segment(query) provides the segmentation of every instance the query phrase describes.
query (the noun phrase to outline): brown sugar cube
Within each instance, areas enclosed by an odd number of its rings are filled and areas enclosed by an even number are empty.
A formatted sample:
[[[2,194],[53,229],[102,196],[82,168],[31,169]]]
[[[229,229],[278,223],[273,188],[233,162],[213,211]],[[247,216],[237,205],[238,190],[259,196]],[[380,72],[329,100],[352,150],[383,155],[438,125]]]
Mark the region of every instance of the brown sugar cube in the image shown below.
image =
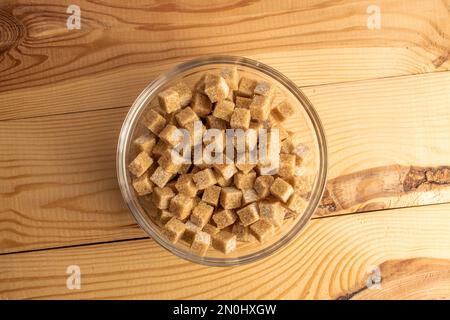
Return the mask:
[[[168,114],[162,113],[163,116],[166,120],[166,125],[170,124],[176,126],[177,126],[177,122],[175,116],[176,112],[172,112],[174,113]]]
[[[172,147],[166,143],[162,140],[158,140],[158,141],[152,150],[152,155],[154,158],[158,158],[163,154],[170,150]]]
[[[258,162],[256,166],[257,172],[261,175],[274,175],[278,173],[279,163],[280,145],[275,142],[276,140],[272,137],[275,137],[274,132],[270,131],[268,133],[267,147],[265,151],[268,152],[264,155],[261,149],[259,151],[259,155]]]
[[[151,154],[152,150],[156,143],[156,137],[152,133],[149,133],[142,135],[137,138],[133,141],[133,143],[137,149],[141,152],[145,151],[146,153]]]
[[[261,81],[260,83],[259,81],[254,90],[254,93],[257,95],[265,96],[271,98],[274,96],[275,90],[274,86],[271,84],[265,81]]]
[[[221,206],[225,209],[232,209],[239,208],[241,205],[242,195],[242,191],[233,187],[225,187],[221,189],[220,202]]]
[[[225,80],[221,77],[217,75],[211,74],[207,74],[205,78],[205,87],[204,91],[209,98],[211,102],[215,102],[223,100],[228,96],[229,92],[229,88]]]
[[[168,182],[165,187],[167,187],[171,188],[174,192],[175,193],[179,192],[178,191],[175,186],[176,182],[176,180],[172,180]]]
[[[186,129],[189,135],[191,146],[192,147],[201,143],[202,143],[202,139],[201,138],[206,130],[205,126],[200,122],[195,121],[193,122],[187,123],[184,128],[185,129]],[[199,132],[197,140],[194,140],[194,134],[196,129],[195,128],[197,124],[197,127],[199,123],[201,127],[201,133]]]
[[[205,117],[211,113],[212,109],[212,104],[208,97],[200,92],[196,92],[194,95],[191,105],[192,110],[200,117]]]
[[[162,209],[168,209],[170,201],[175,195],[175,194],[171,188],[169,187],[159,188],[161,187],[155,187],[152,192],[151,197],[153,203],[157,208]]]
[[[153,110],[149,110],[144,119],[144,124],[150,131],[156,135],[157,135],[162,131],[166,124],[167,120],[163,117],[157,112]]]
[[[256,178],[254,185],[254,188],[258,195],[260,199],[267,197],[270,193],[270,188],[274,180],[274,177],[268,175],[264,175]]]
[[[256,204],[257,203],[252,203],[241,209],[237,211],[237,213],[241,222],[244,226],[248,226],[253,223],[259,220],[260,217],[258,212],[258,208]]]
[[[198,172],[193,175],[193,179],[197,186],[199,190],[203,190],[217,183],[217,181],[213,171],[209,168],[206,169]]]
[[[180,239],[183,234],[185,230],[185,224],[173,216],[164,226],[162,233],[170,242],[175,243]]]
[[[302,197],[300,193],[294,192],[296,193],[292,194],[287,203],[287,205],[288,209],[298,214],[303,212],[305,209],[307,205],[307,201]]]
[[[161,106],[165,112],[169,114],[181,108],[181,104],[180,97],[177,91],[172,87],[163,91],[158,94],[158,99]]]
[[[207,223],[209,224],[207,224],[203,227],[203,231],[206,232],[212,236],[220,232],[220,229],[216,227],[211,224]]]
[[[249,129],[251,129],[255,130],[258,135],[259,130],[264,128],[264,126],[263,122],[255,121],[251,120],[250,122]]]
[[[238,72],[236,67],[232,67],[230,68],[225,68],[220,71],[220,75],[226,82],[231,91],[232,90],[236,90],[238,89],[239,81],[239,77]]]
[[[217,182],[217,184],[221,187],[226,187],[230,186],[233,180],[232,178],[225,179],[222,175],[223,174],[218,173],[215,168],[215,174]]]
[[[193,95],[192,91],[187,84],[182,81],[180,81],[173,87],[176,92],[178,93],[180,101],[179,100],[181,107],[184,107],[188,105],[191,101]]]
[[[195,197],[198,191],[198,189],[192,178],[193,174],[187,174],[181,174],[178,178],[175,184],[175,187],[178,192],[185,195],[189,197]]]
[[[215,207],[218,205],[221,189],[221,187],[219,186],[213,185],[211,186],[206,188],[203,193],[202,197],[202,201]]]
[[[274,233],[274,226],[268,221],[264,219],[261,219],[256,222],[250,226],[250,232],[255,236],[258,241],[262,243],[267,241]]]
[[[281,141],[279,136],[279,132],[278,132],[269,128],[266,134],[266,137],[261,137],[259,142],[260,148],[258,155],[259,155],[258,164],[269,165],[273,162],[275,156],[277,158],[280,152],[280,147]],[[265,158],[262,158],[262,154],[263,150],[261,150],[261,144],[265,142]]]
[[[197,196],[196,195],[193,199],[193,207],[197,206],[202,200]]]
[[[280,103],[271,111],[271,112],[277,120],[281,121],[281,122],[291,117],[295,114],[295,107],[291,104],[285,101],[284,101]]]
[[[183,174],[188,173],[189,170],[191,166],[191,164],[187,163],[185,164],[181,164],[179,169],[178,172],[179,174]]]
[[[225,130],[214,129],[214,130],[214,135],[210,135],[206,134],[203,138],[203,143],[204,147],[210,146],[210,145],[214,147],[214,152],[223,152],[225,148],[226,135]],[[206,154],[204,154],[204,156],[203,160],[206,161]],[[212,129],[210,133],[213,133]],[[210,165],[208,164],[208,166],[212,166]]]
[[[173,216],[169,211],[165,210],[160,210],[159,215],[159,220],[164,224],[166,224],[169,220],[173,218]]]
[[[194,91],[202,93],[204,93],[205,85],[205,80],[207,73],[201,75],[201,76],[195,84],[194,87]]]
[[[273,175],[277,174],[278,167],[272,168],[273,167],[269,164],[266,164],[258,163],[255,168],[256,172],[261,176],[269,175]]]
[[[225,209],[217,212],[212,215],[213,220],[216,224],[219,229],[223,229],[231,225],[236,221],[237,217],[236,213],[232,210],[230,210]]]
[[[256,95],[252,100],[252,102],[249,107],[251,115],[251,119],[259,121],[266,121],[268,118],[270,111],[270,101],[268,97]]]
[[[150,103],[152,104],[148,107],[152,110],[156,111],[158,114],[163,115],[167,115],[167,114],[164,110],[159,104],[158,102],[153,102],[155,103]]]
[[[257,81],[254,80],[246,77],[242,77],[239,83],[238,91],[238,95],[241,96],[248,97],[252,97],[254,93],[254,90],[257,84]]]
[[[169,124],[160,132],[159,136],[165,143],[171,146],[175,146],[180,142],[182,141],[183,137],[183,135],[181,131],[176,127],[173,125]]]
[[[169,211],[176,217],[181,220],[183,220],[187,218],[191,213],[192,207],[193,209],[193,199],[186,196],[182,194],[177,194],[170,200]]]
[[[243,108],[248,109],[252,101],[252,99],[246,97],[238,96],[237,96],[235,100],[235,107],[238,108]]]
[[[227,123],[225,120],[217,118],[211,115],[210,115],[206,117],[207,124],[209,128],[212,128],[222,130],[227,129]]]
[[[293,152],[295,149],[295,145],[292,139],[292,137],[289,137],[287,138],[281,142],[280,152],[285,154],[289,154]]]
[[[199,162],[196,166],[200,169],[203,170],[207,168],[210,168],[211,166],[212,165],[202,162],[200,164]]]
[[[277,227],[281,227],[284,220],[285,213],[283,209],[278,201],[261,201],[259,204],[259,209],[260,217],[267,220],[275,226]]]
[[[150,167],[152,165],[153,161],[149,154],[143,151],[139,153],[133,161],[129,164],[128,168],[129,170],[134,176],[139,177],[145,173]]]
[[[212,244],[214,248],[226,254],[233,252],[236,248],[237,243],[236,240],[236,235],[232,234],[231,232],[225,231],[221,231],[212,237]]]
[[[289,137],[290,135],[289,131],[287,129],[286,130],[282,124],[276,124],[272,126],[270,130],[274,129],[278,129],[280,141],[282,141]]]
[[[158,99],[159,103],[163,109],[165,113],[171,113],[177,110],[181,107],[180,98],[177,91],[172,88],[168,88],[158,94]]]
[[[149,175],[150,178],[151,176],[158,167],[158,166],[157,162],[153,162],[152,166],[147,170],[147,172]]]
[[[242,204],[245,205],[255,202],[259,200],[259,198],[255,190],[253,189],[248,189],[246,190],[242,190]]]
[[[160,166],[158,166],[156,170],[153,173],[150,178],[151,181],[159,187],[162,188],[166,185],[173,176],[174,175],[166,171]]]
[[[230,121],[230,126],[231,128],[242,129],[248,129],[250,124],[250,111],[249,109],[241,108],[235,108],[231,116]]]
[[[189,243],[190,244],[192,244],[193,241],[196,233],[202,230],[201,229],[201,228],[196,225],[191,221],[187,220],[185,224],[185,230],[183,234],[182,239]]]
[[[270,128],[271,128],[277,125],[281,124],[278,118],[275,117],[271,111],[270,111],[267,119],[264,123],[265,127]]]
[[[137,178],[134,178],[132,183],[133,187],[138,194],[138,195],[142,196],[151,193],[153,189],[153,184],[150,180],[147,172],[141,176]]]
[[[191,144],[192,147],[197,144],[202,143],[202,138],[206,130],[206,128],[200,120],[196,120],[196,121],[185,124],[184,129],[186,129],[189,135]],[[194,141],[194,134],[196,129],[199,130],[198,135],[198,140]]]
[[[238,222],[234,224],[232,228],[232,233],[236,235],[238,241],[247,242],[255,242],[256,240],[256,238],[250,233],[249,228],[248,226],[244,226],[242,223]]]
[[[211,241],[211,235],[205,232],[201,231],[200,231],[195,234],[195,235],[192,242],[191,249],[199,255],[201,256],[205,255],[210,245]]]
[[[183,127],[189,123],[194,121],[199,120],[199,118],[196,113],[195,113],[191,107],[186,107],[175,114],[175,118],[176,118],[178,124],[182,127]]]
[[[174,162],[174,160],[172,157],[170,152],[164,152],[159,158],[157,162],[165,171],[172,174],[176,174],[180,170],[181,164],[177,163],[176,158]]]
[[[244,173],[249,173],[256,165],[257,164],[243,163],[237,163],[236,166],[238,169]]]
[[[296,158],[295,155],[287,154],[280,154],[279,164],[278,175],[282,177],[290,177],[295,175],[295,162]]]
[[[200,166],[193,166],[190,172],[190,173],[194,174],[199,172],[200,171],[202,170],[198,167]]]
[[[301,195],[306,195],[311,189],[311,185],[308,181],[304,176],[294,176],[286,179],[287,182],[293,186],[295,192],[300,194]]]
[[[240,172],[236,173],[233,178],[234,179],[234,183],[237,188],[243,190],[252,189],[256,178],[256,172],[252,170],[248,173],[244,173]]]
[[[170,114],[184,106],[188,105],[192,97],[192,92],[188,86],[184,82],[179,82],[174,86],[167,89],[163,91],[158,94],[158,99],[161,106],[166,113]]]
[[[214,108],[212,115],[215,117],[226,121],[229,122],[231,118],[231,116],[235,108],[235,104],[231,101],[227,100],[223,100],[218,102],[217,102]]]
[[[223,163],[225,164],[214,164],[213,166],[216,171],[224,178],[227,180],[227,179],[231,179],[234,175],[238,171],[234,163],[228,163],[230,164]]]
[[[191,214],[190,219],[194,224],[201,228],[202,228],[208,223],[212,216],[214,208],[204,202],[200,201],[193,209]]]
[[[235,91],[234,91],[230,89],[229,92],[229,93],[225,100],[231,101],[234,102],[235,98]]]
[[[293,192],[294,191],[291,185],[287,182],[281,178],[277,177],[270,187],[270,193],[283,202],[286,203]]]

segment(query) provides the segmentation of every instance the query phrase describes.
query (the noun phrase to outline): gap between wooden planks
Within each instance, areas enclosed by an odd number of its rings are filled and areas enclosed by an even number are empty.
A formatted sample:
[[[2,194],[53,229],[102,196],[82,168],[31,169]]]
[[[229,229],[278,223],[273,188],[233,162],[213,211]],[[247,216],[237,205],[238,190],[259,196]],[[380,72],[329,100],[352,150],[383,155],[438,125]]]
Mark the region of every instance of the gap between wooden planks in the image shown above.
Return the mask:
[[[329,141],[330,168],[327,195],[317,215],[332,215],[353,212],[447,202],[450,198],[450,182],[444,166],[450,166],[450,107],[448,87],[450,72],[357,82],[351,85],[339,84],[305,88],[305,92],[312,101],[322,118]],[[0,122],[0,252],[11,252],[142,237],[143,233],[135,223],[121,199],[115,176],[115,148],[120,127],[128,108],[115,109]],[[428,173],[441,176],[433,182]],[[419,167],[418,172],[411,170],[411,166]]]
[[[286,247],[267,259],[244,266],[223,268],[202,266],[185,261],[167,252],[151,240],[139,240],[0,256],[0,299],[50,298],[65,299],[123,298],[170,299],[346,299],[370,298],[399,299],[409,298],[450,299],[450,204],[442,204],[384,211],[373,214],[368,213],[313,220],[300,236]],[[81,271],[81,290],[68,290],[66,286],[66,270],[69,265],[78,265]],[[382,277],[379,285],[368,280],[375,272]]]
[[[177,63],[206,54],[228,54],[243,55],[266,62],[285,74],[301,86],[423,73],[449,69],[450,37],[449,0],[383,0],[377,2],[382,12],[382,30],[370,30],[366,27],[368,1],[325,1],[321,0],[294,2],[235,1],[225,4],[205,2],[156,3],[144,6],[136,3],[111,6],[85,1],[79,1],[82,18],[82,30],[66,30],[66,6],[45,1],[27,1],[2,2],[0,9],[1,52],[0,67],[0,119],[12,119],[125,106],[130,105],[140,91],[157,75]]]

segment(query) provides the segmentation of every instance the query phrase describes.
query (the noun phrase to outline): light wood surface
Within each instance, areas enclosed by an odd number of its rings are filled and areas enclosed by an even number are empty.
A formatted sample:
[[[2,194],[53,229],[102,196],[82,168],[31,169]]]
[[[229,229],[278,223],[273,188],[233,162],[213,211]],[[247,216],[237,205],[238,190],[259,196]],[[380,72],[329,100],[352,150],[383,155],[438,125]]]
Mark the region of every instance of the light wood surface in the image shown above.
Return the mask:
[[[226,1],[176,1],[78,2],[82,16],[82,30],[66,29],[67,6],[56,1],[8,0],[0,2],[0,298],[267,298],[326,298],[339,299],[438,298],[450,299],[449,257],[450,147],[450,0],[377,0],[382,14],[382,29],[370,30],[366,27],[368,1]],[[326,192],[312,222],[297,240],[271,258],[251,265],[227,269],[209,268],[188,263],[162,250],[137,226],[121,199],[115,176],[115,151],[120,126],[129,107],[141,90],[160,73],[183,61],[205,54],[230,54],[246,56],[271,65],[292,79],[312,101],[325,127],[329,146],[329,178]],[[82,290],[67,290],[65,268],[70,264],[82,266],[83,280]],[[383,278],[380,290],[365,288],[370,266],[378,267]]]
[[[450,275],[448,267],[450,263],[450,205],[446,204],[334,217],[314,220],[296,241],[266,260],[243,266],[230,268],[206,267],[184,261],[167,252],[150,240],[141,240],[0,256],[2,271],[0,275],[0,298],[106,298],[219,299],[302,299],[368,297],[385,297],[394,298],[439,296],[446,299],[450,290]],[[70,265],[79,265],[81,273],[81,290],[68,290],[66,286],[66,268]],[[375,282],[367,288],[368,279],[374,274],[373,269],[378,267],[381,281],[376,289]],[[404,284],[409,292],[403,292],[399,284]]]
[[[76,3],[81,7],[82,23],[80,30],[67,30],[66,25],[66,6],[53,1],[8,1],[0,3],[0,25],[4,29],[2,45],[8,52],[0,62],[0,99],[5,102],[0,107],[0,119],[18,118],[49,114],[129,106],[138,94],[155,76],[179,62],[202,55],[213,54],[230,54],[247,56],[268,63],[291,78],[300,86],[423,73],[449,69],[450,23],[448,16],[449,0],[390,0],[376,1],[382,10],[382,30],[369,30],[365,24],[369,15],[365,12],[372,1],[326,1],[322,0],[300,1],[229,1],[212,3],[208,1],[170,1],[156,2],[134,1],[120,2],[109,6],[100,2],[80,1]]]
[[[48,248],[92,242],[134,238],[144,236],[123,204],[116,180],[115,165],[116,143],[121,124],[128,108],[49,116],[3,122],[0,126],[0,181],[0,210],[4,218],[0,222],[0,229],[3,235],[0,244],[0,252]],[[447,89],[450,82],[450,72],[446,72],[391,79],[368,80],[348,85],[338,84],[306,88],[305,93],[315,105],[323,122],[328,139],[330,160],[328,189],[330,197],[326,198],[317,214],[321,216],[361,211],[445,202],[450,201],[450,175],[438,183],[423,181],[421,185],[406,188],[405,181],[412,166],[438,171],[441,166],[450,165],[450,101]],[[396,104],[394,117],[391,104]],[[288,121],[288,126],[296,126]]]

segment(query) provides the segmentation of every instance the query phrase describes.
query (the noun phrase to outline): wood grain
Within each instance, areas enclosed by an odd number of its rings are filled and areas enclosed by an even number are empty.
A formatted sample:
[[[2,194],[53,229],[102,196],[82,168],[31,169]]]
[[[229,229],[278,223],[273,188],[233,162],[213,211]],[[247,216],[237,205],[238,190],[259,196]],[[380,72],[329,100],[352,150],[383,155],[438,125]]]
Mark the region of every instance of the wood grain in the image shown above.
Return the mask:
[[[431,204],[435,201],[440,202],[450,199],[450,166],[434,167],[421,167],[392,165],[394,166],[389,166],[374,168],[356,172],[333,179],[328,180],[326,190],[315,216],[325,216],[333,214],[377,210],[395,207],[404,207],[412,204],[417,205]]]
[[[328,193],[317,216],[447,202],[450,202],[450,186],[448,172],[436,177],[429,175],[439,173],[443,166],[450,166],[450,130],[450,102],[448,88],[450,72],[361,82],[348,86],[340,84],[312,87],[305,91],[315,105],[323,121],[328,138],[330,159]],[[127,108],[114,109],[0,122],[0,253],[131,238],[144,236],[123,204],[116,184],[115,163],[116,140]],[[430,180],[420,181],[421,174],[411,175],[411,167],[423,167],[422,175]],[[416,177],[408,186],[405,180],[408,175]]]
[[[225,268],[206,267],[184,261],[163,250],[151,240],[140,240],[0,256],[0,299],[12,298],[59,299],[75,298],[92,299],[96,298],[201,299],[296,299],[379,298],[386,297],[443,298],[450,299],[450,275],[448,267],[450,262],[450,223],[449,216],[450,204],[445,204],[402,209],[318,219],[314,220],[295,241],[269,258],[249,265]],[[70,265],[78,265],[81,270],[81,290],[68,290],[66,286],[66,268]],[[379,289],[366,286],[374,268],[379,268],[381,280]]]
[[[121,198],[115,174],[115,147],[118,134],[126,109],[118,109],[74,114],[0,123],[1,149],[0,154],[0,231],[1,237],[0,244],[2,252],[21,249],[49,247],[47,246],[104,241],[145,236],[143,232],[137,227]]]
[[[378,281],[372,281],[378,278],[369,280],[372,285],[373,291],[363,287],[355,292],[345,295],[340,299],[368,300],[366,299],[393,300],[444,299],[449,300],[450,284],[450,260],[446,259],[414,258],[413,259],[395,260],[387,261],[382,263],[379,268],[379,274],[383,275],[381,284],[377,286]]]
[[[129,106],[140,91],[161,72],[181,61],[207,54],[225,54],[244,55],[270,64],[302,86],[449,70],[450,26],[450,0],[385,0],[377,2],[382,11],[382,30],[369,30],[366,25],[368,15],[366,11],[371,1],[284,1],[280,3],[260,1],[231,1],[224,2],[196,1],[120,2],[108,5],[98,1],[79,1],[82,17],[82,30],[67,30],[66,25],[66,6],[54,1],[21,0],[1,2],[0,11],[0,119],[14,119],[60,113]]]
[[[447,87],[450,82],[449,72],[437,74],[378,80],[370,80],[349,85],[341,84],[319,86],[304,89],[305,93],[316,107],[326,130],[329,145],[330,165],[328,178],[327,193],[318,215],[324,215],[381,209],[448,201],[450,194],[450,150],[448,142],[450,137],[450,92]]]

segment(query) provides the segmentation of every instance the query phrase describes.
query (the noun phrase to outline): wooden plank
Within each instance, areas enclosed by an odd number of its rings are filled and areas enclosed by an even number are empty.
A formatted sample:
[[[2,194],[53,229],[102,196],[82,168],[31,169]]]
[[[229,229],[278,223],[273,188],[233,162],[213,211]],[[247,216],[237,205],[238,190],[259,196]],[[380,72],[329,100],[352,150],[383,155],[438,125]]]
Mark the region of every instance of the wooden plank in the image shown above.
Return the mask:
[[[383,275],[383,286],[382,290],[359,290],[341,297],[343,299],[377,299],[384,300],[389,299],[404,300],[409,299],[413,300],[424,299],[434,300],[441,299],[449,300],[450,284],[450,260],[446,259],[415,258],[411,259],[386,261],[379,266],[379,273]],[[378,274],[374,274],[375,278]]]
[[[74,114],[0,123],[1,149],[0,154],[0,207],[1,251],[19,250],[88,242],[109,241],[117,239],[140,237],[145,235],[135,224],[121,198],[115,174],[115,148],[121,124],[127,109],[118,109]]]
[[[328,138],[330,159],[328,193],[316,216],[446,202],[450,201],[450,177],[444,166],[450,166],[450,130],[450,102],[448,90],[450,72],[361,82],[346,86],[341,84],[312,87],[306,90],[322,118]],[[0,122],[0,252],[7,252],[131,238],[143,236],[123,204],[117,187],[115,171],[115,152],[117,136],[127,108]]]
[[[180,259],[159,247],[151,240],[143,240],[6,255],[0,256],[0,298],[17,299],[29,298],[42,299],[56,298],[89,299],[99,298],[160,299],[298,299],[393,298],[450,298],[450,221],[449,216],[450,204],[382,211],[372,214],[351,215],[314,220],[299,237],[285,248],[265,260],[244,266],[223,268],[201,266]],[[81,273],[81,290],[68,290],[66,286],[68,265],[79,265]],[[375,279],[381,276],[381,283]]]
[[[449,70],[450,1],[432,0],[386,0],[377,2],[382,12],[382,26],[380,30],[369,30],[366,25],[368,7],[372,1],[284,1],[280,3],[259,1],[220,3],[212,4],[208,1],[196,2],[160,2],[146,5],[138,3],[111,5],[80,1],[82,25],[80,30],[67,30],[66,25],[66,6],[49,1],[22,0],[1,2],[0,12],[0,119],[13,119],[59,113],[129,106],[140,91],[158,74],[177,63],[206,54],[230,54],[247,56],[268,63],[294,80],[298,85],[305,86],[336,82]]]
[[[450,138],[450,94],[448,87],[450,80],[450,72],[439,74],[365,81],[351,84],[338,84],[305,88],[304,91],[318,111],[325,128],[329,144],[330,166],[325,202],[318,214],[323,215],[399,207],[449,201],[450,197],[450,148],[448,142]]]

